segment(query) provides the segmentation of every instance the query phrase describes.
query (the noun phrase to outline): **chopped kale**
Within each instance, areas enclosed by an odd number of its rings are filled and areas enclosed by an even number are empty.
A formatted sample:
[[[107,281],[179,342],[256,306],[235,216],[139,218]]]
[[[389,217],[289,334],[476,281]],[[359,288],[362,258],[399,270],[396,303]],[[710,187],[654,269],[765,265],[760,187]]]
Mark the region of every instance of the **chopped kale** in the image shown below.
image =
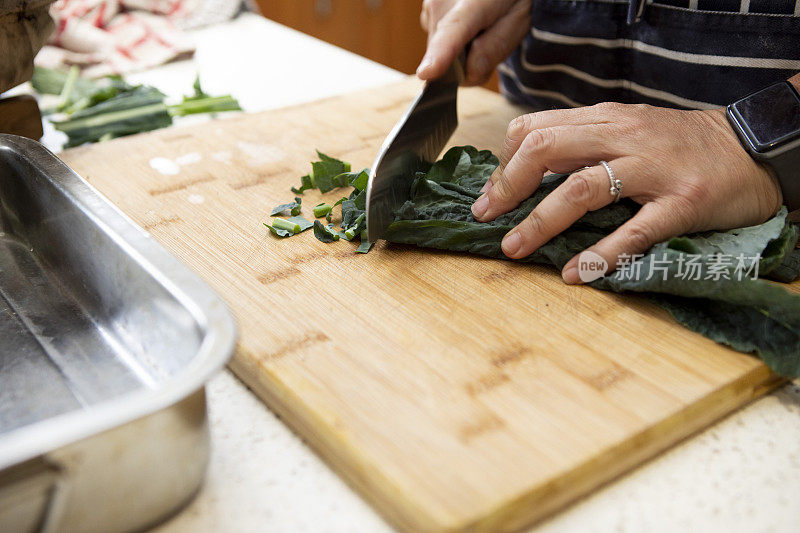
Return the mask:
[[[312,227],[314,225],[302,216],[293,216],[288,219],[274,218],[272,224],[263,223],[274,234],[279,237],[288,237],[302,232]]]
[[[275,235],[281,237],[287,237],[301,232],[299,224],[290,222],[284,219],[277,218],[273,220],[272,226],[266,223],[263,224]]]
[[[302,194],[306,190],[315,188],[311,175],[305,175],[301,177],[301,184],[299,188],[293,187],[291,189],[292,192],[296,194]]]
[[[329,216],[332,211],[332,206],[324,202],[317,205],[313,208],[313,213],[316,218],[319,218]]]
[[[350,164],[328,156],[320,151],[317,151],[320,160],[312,163],[312,183],[323,193],[329,192],[335,188],[348,186],[347,174],[350,170]]]
[[[291,203],[282,204],[275,207],[271,212],[270,216],[284,215],[287,210],[291,212],[289,213],[294,216],[299,215],[301,211],[302,201],[301,197],[295,197],[295,201]]]
[[[334,180],[339,188],[340,187],[351,186],[358,190],[365,190],[367,185],[369,176],[369,169],[365,169],[355,172],[345,172],[335,177]],[[343,163],[348,166],[349,166],[349,163]]]
[[[366,229],[366,224],[365,213],[361,212],[352,224],[346,227],[343,224],[344,232],[348,240],[353,240],[357,235],[361,235],[362,231]]]
[[[357,253],[365,254],[369,252],[371,248],[372,244],[367,239],[367,235],[366,230],[361,232],[361,241],[359,245],[356,250]]]
[[[311,163],[312,167],[312,173],[301,177],[301,187],[291,189],[294,193],[299,194],[306,190],[318,188],[323,194],[338,188],[358,185],[366,188],[366,179],[368,179],[368,169],[357,172],[352,172],[350,163],[333,158],[317,150],[319,160]]]
[[[319,220],[314,220],[314,234],[317,239],[324,243],[328,243],[336,241],[340,238],[339,234],[331,227],[326,226],[322,224]]]
[[[293,216],[288,219],[289,224],[290,223],[296,224],[300,228],[299,232],[305,231],[313,226],[313,223],[301,216]]]

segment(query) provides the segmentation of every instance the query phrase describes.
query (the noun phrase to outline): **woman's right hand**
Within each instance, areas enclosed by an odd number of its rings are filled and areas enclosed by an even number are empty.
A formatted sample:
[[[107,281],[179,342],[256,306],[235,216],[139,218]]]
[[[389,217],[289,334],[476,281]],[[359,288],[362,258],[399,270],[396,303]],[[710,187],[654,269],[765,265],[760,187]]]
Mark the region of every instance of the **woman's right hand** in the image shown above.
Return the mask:
[[[466,64],[465,85],[477,85],[486,81],[496,66],[510,55],[530,29],[530,12],[531,0],[424,0],[421,15],[421,24],[428,34],[427,50],[417,70],[417,74],[421,80],[435,79],[443,74],[469,41],[473,40]]]

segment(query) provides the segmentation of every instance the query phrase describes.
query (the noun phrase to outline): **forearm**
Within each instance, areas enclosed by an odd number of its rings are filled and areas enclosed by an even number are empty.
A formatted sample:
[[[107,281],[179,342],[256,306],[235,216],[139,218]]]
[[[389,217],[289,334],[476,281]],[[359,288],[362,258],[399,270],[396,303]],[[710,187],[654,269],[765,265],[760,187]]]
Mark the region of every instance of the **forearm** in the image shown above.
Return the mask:
[[[52,0],[33,0],[29,1],[13,0],[6,2],[0,0],[0,48],[3,52],[0,56],[0,93],[29,79],[33,71],[33,58],[46,41],[53,29],[53,22],[48,13],[48,6]]]

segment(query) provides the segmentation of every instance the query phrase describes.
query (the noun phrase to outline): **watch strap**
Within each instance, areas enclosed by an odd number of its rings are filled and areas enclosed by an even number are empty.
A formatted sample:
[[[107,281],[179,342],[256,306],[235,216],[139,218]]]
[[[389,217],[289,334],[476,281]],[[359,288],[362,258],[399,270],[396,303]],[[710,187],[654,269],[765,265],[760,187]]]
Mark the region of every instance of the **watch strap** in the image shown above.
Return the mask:
[[[764,162],[773,168],[779,183],[783,197],[783,202],[791,212],[800,208],[800,149],[794,149],[775,156]]]

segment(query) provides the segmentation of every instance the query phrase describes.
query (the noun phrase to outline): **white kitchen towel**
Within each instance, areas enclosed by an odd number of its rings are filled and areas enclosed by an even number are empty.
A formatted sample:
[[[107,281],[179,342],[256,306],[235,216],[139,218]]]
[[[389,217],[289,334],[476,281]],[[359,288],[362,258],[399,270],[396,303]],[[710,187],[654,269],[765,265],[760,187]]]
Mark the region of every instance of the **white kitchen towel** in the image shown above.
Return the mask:
[[[67,68],[73,65],[79,66],[84,76],[95,77],[141,70],[191,55],[195,46],[183,29],[197,26],[198,15],[211,12],[214,16],[202,16],[203,22],[217,22],[228,19],[237,12],[240,0],[93,0],[59,0],[51,6],[50,13],[56,23],[56,29],[49,42],[36,59],[37,64],[52,68]]]

